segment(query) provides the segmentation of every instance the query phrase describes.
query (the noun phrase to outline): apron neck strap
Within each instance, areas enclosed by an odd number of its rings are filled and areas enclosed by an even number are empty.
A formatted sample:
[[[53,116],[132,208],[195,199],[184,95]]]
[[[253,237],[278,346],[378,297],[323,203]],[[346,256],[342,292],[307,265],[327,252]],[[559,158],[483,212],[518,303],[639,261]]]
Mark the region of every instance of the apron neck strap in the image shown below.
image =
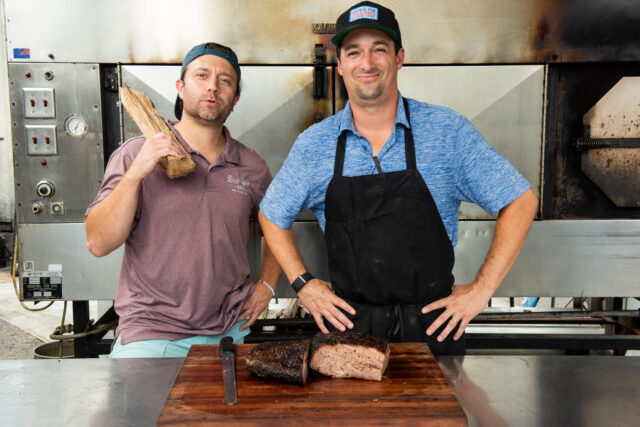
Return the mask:
[[[412,132],[410,126],[410,114],[409,107],[407,99],[402,97],[406,117],[409,127],[404,128],[405,150],[407,169],[413,170],[417,170],[416,162],[414,142]]]
[[[335,159],[334,170],[334,176],[342,176],[346,147],[346,130],[340,133],[338,140]]]
[[[342,176],[346,147],[347,131],[340,132],[338,139],[334,167],[334,176]],[[415,150],[413,136],[410,127],[406,127],[404,131],[405,146],[405,150],[407,169],[413,170],[417,170],[416,163]],[[407,121],[410,125],[410,113],[407,99],[402,97]]]

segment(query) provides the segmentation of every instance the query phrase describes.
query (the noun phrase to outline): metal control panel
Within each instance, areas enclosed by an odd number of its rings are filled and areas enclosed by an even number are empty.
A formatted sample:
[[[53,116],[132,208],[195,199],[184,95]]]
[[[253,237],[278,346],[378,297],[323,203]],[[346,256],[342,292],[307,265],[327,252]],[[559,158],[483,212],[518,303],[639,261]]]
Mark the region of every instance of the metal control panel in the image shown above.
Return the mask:
[[[98,64],[22,63],[10,63],[8,67],[10,84],[17,218],[18,223],[60,223],[83,222],[85,210],[97,193],[102,178],[104,166],[102,120],[100,89],[100,70]]]

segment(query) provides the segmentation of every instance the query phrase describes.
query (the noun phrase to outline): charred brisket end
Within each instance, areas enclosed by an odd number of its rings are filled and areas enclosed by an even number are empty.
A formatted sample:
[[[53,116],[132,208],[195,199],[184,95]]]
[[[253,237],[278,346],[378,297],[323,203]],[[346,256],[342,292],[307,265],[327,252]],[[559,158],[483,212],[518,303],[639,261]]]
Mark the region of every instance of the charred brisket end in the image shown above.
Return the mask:
[[[328,334],[317,334],[311,344],[311,355],[310,364],[311,368],[323,374],[337,378],[357,378],[381,381],[389,360],[390,348],[387,342],[379,338],[357,333],[332,332]]]
[[[302,385],[306,383],[308,370],[307,363],[310,344],[310,340],[302,340],[300,341],[288,341],[266,342],[259,344],[252,349],[245,360],[245,367],[252,374],[262,378]]]
[[[332,332],[327,334],[319,333],[315,335],[311,343],[311,355],[321,346],[326,345],[331,345],[346,344],[374,348],[383,353],[387,351],[388,347],[388,343],[384,340],[380,338],[360,333],[352,332]]]

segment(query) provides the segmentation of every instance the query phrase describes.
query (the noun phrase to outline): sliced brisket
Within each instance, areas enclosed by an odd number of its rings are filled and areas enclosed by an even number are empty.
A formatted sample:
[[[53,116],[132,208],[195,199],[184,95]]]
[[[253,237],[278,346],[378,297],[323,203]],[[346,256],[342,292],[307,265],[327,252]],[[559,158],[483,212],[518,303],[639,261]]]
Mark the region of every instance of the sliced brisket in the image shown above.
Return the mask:
[[[357,378],[381,381],[389,360],[390,348],[387,342],[379,338],[357,333],[332,332],[328,334],[317,334],[311,344],[311,352],[310,367],[323,374],[337,378]]]

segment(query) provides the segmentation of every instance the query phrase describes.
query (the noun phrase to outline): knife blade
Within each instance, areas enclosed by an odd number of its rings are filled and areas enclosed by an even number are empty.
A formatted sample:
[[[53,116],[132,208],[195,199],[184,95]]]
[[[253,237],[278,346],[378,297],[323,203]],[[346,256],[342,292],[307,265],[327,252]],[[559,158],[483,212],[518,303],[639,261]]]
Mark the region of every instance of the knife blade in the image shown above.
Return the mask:
[[[235,371],[235,357],[233,343],[233,338],[229,337],[224,337],[220,343],[220,347],[222,362],[222,368],[224,388],[224,403],[232,405],[237,403],[236,378]]]

